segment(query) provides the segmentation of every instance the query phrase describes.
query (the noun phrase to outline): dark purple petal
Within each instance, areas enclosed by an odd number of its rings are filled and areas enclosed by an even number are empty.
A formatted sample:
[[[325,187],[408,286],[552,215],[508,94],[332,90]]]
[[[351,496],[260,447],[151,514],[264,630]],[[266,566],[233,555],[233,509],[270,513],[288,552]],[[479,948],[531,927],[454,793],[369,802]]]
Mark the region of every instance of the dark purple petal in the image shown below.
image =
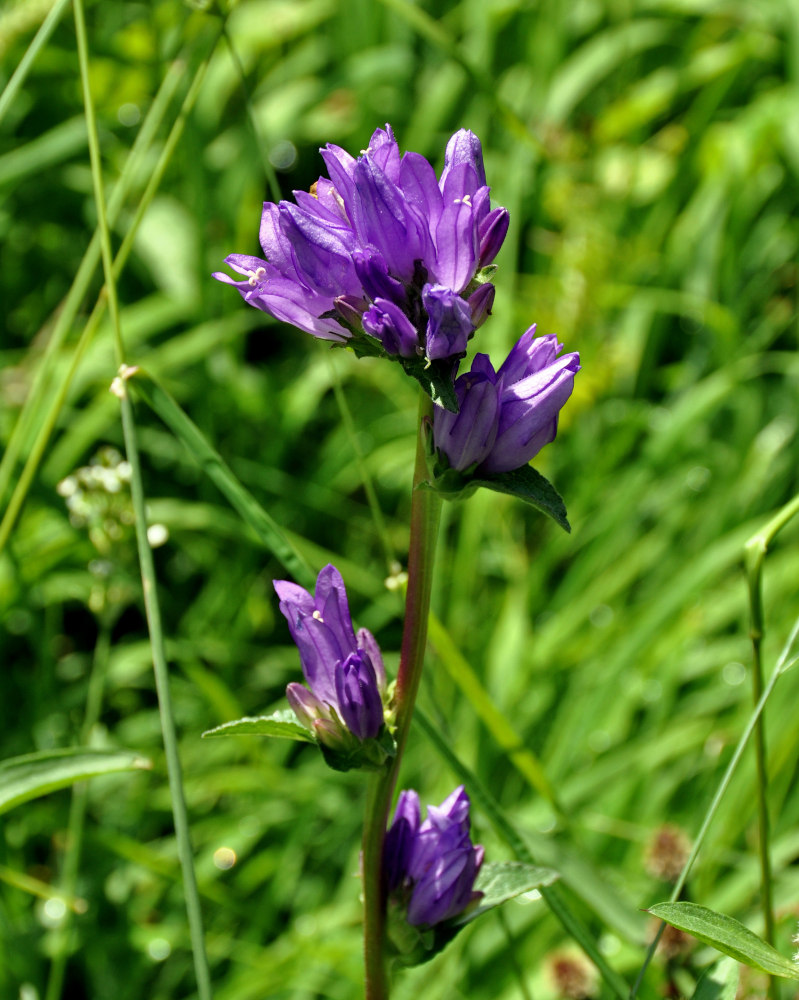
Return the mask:
[[[381,694],[385,693],[387,681],[385,669],[380,648],[372,633],[367,628],[360,628],[356,635],[356,643],[358,650],[367,654],[375,672],[378,686]]]
[[[366,332],[380,341],[387,353],[407,357],[416,357],[418,344],[418,334],[410,320],[398,306],[386,299],[378,298],[364,314],[362,320],[363,328]]]
[[[459,825],[466,824],[466,833],[468,831],[470,800],[464,786],[460,785],[443,801],[439,807],[428,807],[428,817],[432,817],[436,820],[444,817],[451,822]]]
[[[484,185],[486,181],[481,144],[479,139],[471,130],[462,129],[451,136],[446,148],[445,159],[445,166],[441,176],[442,189],[450,172],[460,164],[468,164],[474,169],[479,179],[479,183]]]
[[[353,203],[352,219],[355,230],[361,241],[376,248],[385,260],[391,274],[404,281],[409,281],[413,278],[415,260],[423,258],[426,250],[420,225],[416,215],[400,190],[367,156],[357,161],[354,171],[356,190]]]
[[[579,368],[579,355],[575,353],[554,357],[554,353],[559,347],[555,337],[539,338],[531,342],[525,334],[525,347],[519,347],[517,355],[511,355],[500,370],[499,426],[496,439],[490,453],[480,467],[482,472],[508,472],[526,464],[556,435],[559,411],[572,393],[574,377]],[[507,381],[521,372],[526,356],[529,374],[509,385]]]
[[[290,243],[302,274],[312,289],[324,295],[353,294],[360,293],[361,289],[350,256],[354,243],[351,231],[333,228],[288,202],[282,202],[280,208],[280,228]]]
[[[400,186],[409,203],[417,207],[428,222],[429,230],[432,236],[435,231],[443,206],[443,201],[434,170],[430,163],[420,154],[413,152],[406,152],[402,158],[400,172]]]
[[[407,921],[413,925],[433,925],[456,915],[463,907],[456,909],[452,906],[456,896],[462,897],[466,886],[470,896],[473,882],[468,870],[471,846],[455,849],[438,858],[421,879],[416,883],[408,905]]]
[[[429,284],[424,286],[422,297],[423,305],[428,315],[428,322],[426,332],[426,357],[431,360],[442,358],[454,358],[465,354],[469,338],[474,331],[471,309],[468,303],[446,286]]]
[[[367,248],[363,251],[357,250],[351,255],[356,274],[366,295],[373,300],[380,298],[387,299],[401,306],[405,302],[406,296],[404,286],[389,275],[387,263],[377,251]]]
[[[478,227],[479,249],[479,266],[484,267],[492,262],[501,248],[508,230],[509,220],[509,214],[506,208],[497,208],[487,214]]]
[[[353,174],[357,160],[340,147],[333,144],[327,144],[320,152],[327,167],[330,179],[344,204],[347,216],[352,220],[352,203],[355,187]]]
[[[358,651],[350,654],[343,662],[337,664],[335,672],[336,693],[338,701],[338,710],[342,720],[352,734],[362,740],[376,738],[383,724],[383,707],[374,669],[366,653]]]
[[[452,202],[466,199],[472,201],[479,190],[484,190],[483,199],[487,196],[488,190],[483,181],[481,182],[476,171],[471,164],[462,163],[450,170],[441,184],[442,197],[445,205]]]
[[[324,622],[335,634],[345,655],[356,649],[356,644],[344,581],[339,571],[331,564],[327,564],[318,574],[315,591],[315,607]]]
[[[497,387],[491,377],[476,371],[472,371],[459,377],[455,383],[455,390],[459,405],[459,412],[455,414],[438,406],[434,413],[433,432],[435,447],[444,453],[452,467],[462,471],[477,463],[481,463],[489,456],[498,431],[499,411],[499,400]]]
[[[435,241],[436,247],[435,274],[439,283],[459,292],[463,290],[472,278],[476,268],[478,248],[476,227],[474,223],[473,205],[467,200],[461,200],[446,204],[436,229]]]
[[[475,328],[479,328],[491,314],[495,295],[495,286],[490,282],[486,282],[478,286],[474,292],[470,295],[467,301],[471,314],[471,319]]]
[[[388,892],[392,892],[401,886],[408,876],[408,866],[413,847],[414,839],[420,823],[420,810],[418,794],[413,790],[404,790],[399,795],[391,826],[386,835],[384,847],[384,867]]]

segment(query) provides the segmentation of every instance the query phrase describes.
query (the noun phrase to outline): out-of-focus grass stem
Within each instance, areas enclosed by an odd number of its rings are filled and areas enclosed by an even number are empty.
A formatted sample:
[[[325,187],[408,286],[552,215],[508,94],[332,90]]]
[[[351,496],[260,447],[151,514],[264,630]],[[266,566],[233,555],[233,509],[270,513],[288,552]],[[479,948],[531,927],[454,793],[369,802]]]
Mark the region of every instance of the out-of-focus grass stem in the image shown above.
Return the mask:
[[[0,95],[0,122],[3,119],[8,109],[12,104],[39,52],[48,40],[68,5],[69,0],[56,0],[48,13],[8,82]]]
[[[112,616],[106,611],[101,617],[92,663],[83,722],[80,731],[79,742],[81,746],[88,746],[92,731],[100,716],[102,697],[111,643]],[[85,819],[88,801],[88,783],[82,782],[73,786],[68,820],[66,844],[60,888],[64,898],[74,898],[77,886]],[[72,913],[68,908],[60,932],[59,944],[52,961],[45,994],[45,1000],[59,1000],[62,994],[64,976],[69,952],[69,940],[72,923]]]
[[[199,1000],[210,1000],[212,994],[209,968],[205,950],[201,911],[188,824],[171,698],[154,563],[147,535],[146,512],[133,411],[124,378],[120,376],[117,392],[121,402],[122,422],[127,458],[131,467],[131,489],[144,601],[151,646],[178,851],[183,874],[183,882]],[[93,182],[109,311],[113,328],[115,348],[120,372],[124,371],[125,359],[113,267],[110,234],[106,216],[99,143],[90,86],[88,46],[82,0],[74,0],[74,14]]]
[[[750,613],[750,636],[752,643],[752,678],[753,700],[756,705],[763,693],[762,645],[765,630],[765,617],[763,605],[762,584],[763,566],[768,548],[777,534],[799,510],[799,494],[786,505],[760,530],[749,539],[744,548],[744,562],[747,579]],[[767,756],[764,720],[759,716],[755,731],[755,745],[757,784],[759,840],[758,844],[761,879],[761,901],[764,923],[764,938],[773,946],[775,925],[770,850],[770,826],[767,797],[768,781]],[[769,994],[772,1000],[777,1000],[780,988],[774,976],[769,978]]]

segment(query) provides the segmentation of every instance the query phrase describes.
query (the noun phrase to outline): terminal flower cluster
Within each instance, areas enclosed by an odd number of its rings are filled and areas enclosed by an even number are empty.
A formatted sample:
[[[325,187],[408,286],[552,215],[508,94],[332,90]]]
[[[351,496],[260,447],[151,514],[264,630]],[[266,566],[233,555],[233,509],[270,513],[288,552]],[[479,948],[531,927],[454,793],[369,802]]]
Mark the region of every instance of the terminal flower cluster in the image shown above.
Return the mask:
[[[413,789],[400,792],[392,824],[386,836],[384,848],[384,870],[390,899],[406,913],[407,923],[416,926],[433,926],[457,916],[482,895],[474,890],[474,883],[483,861],[484,847],[473,845],[470,838],[470,800],[463,786],[459,786],[439,807],[428,806],[426,819],[421,822],[419,797]]]
[[[335,144],[321,150],[330,178],[320,177],[309,192],[295,191],[295,202],[264,203],[259,239],[266,258],[232,253],[225,262],[245,278],[241,281],[219,272],[214,277],[237,288],[248,303],[319,338],[344,344],[355,335],[370,337],[387,355],[432,360],[458,358],[465,353],[468,340],[489,313],[495,292],[492,283],[482,280],[479,272],[494,260],[508,229],[508,211],[503,208],[491,209],[480,140],[464,128],[450,138],[440,179],[427,159],[415,152],[401,154],[390,125],[375,131],[368,147],[357,159]]]
[[[320,744],[334,751],[345,751],[353,745],[378,738],[384,723],[383,701],[386,695],[386,676],[380,649],[372,634],[365,628],[354,631],[343,579],[335,566],[327,565],[319,572],[314,595],[290,581],[274,581],[281,611],[287,620],[292,637],[299,650],[302,668],[308,687],[298,683],[289,683],[286,696],[297,718],[313,732]]]

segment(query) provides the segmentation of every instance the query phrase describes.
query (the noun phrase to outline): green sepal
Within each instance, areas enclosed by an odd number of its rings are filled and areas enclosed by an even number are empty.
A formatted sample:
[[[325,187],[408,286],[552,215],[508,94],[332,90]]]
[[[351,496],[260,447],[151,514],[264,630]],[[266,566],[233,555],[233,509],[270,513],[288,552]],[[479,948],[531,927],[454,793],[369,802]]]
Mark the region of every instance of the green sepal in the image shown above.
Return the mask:
[[[458,413],[458,405],[454,390],[454,358],[429,360],[422,356],[410,358],[388,354],[377,339],[350,326],[351,337],[344,342],[331,344],[332,346],[349,348],[358,358],[369,357],[386,359],[400,364],[406,373],[417,381],[434,402],[454,413]],[[342,323],[341,317],[333,310],[330,314]]]
[[[315,739],[311,732],[299,723],[292,710],[280,710],[268,716],[248,717],[225,723],[203,733],[202,738],[250,735],[287,739],[301,742],[316,743]]]
[[[526,465],[508,472],[475,474],[475,466],[465,470],[452,469],[445,455],[439,450],[434,450],[431,425],[426,426],[429,480],[420,484],[421,488],[432,489],[445,499],[450,501],[467,499],[480,487],[511,495],[529,504],[550,517],[567,532],[571,531],[564,502],[554,486],[532,466]]]
[[[741,963],[765,973],[799,981],[799,964],[785,957],[734,918],[691,902],[659,903],[646,911]]]
[[[458,916],[430,927],[416,927],[409,924],[405,918],[405,908],[391,902],[388,917],[388,934],[396,951],[395,961],[399,966],[408,967],[427,962],[440,952],[461,930],[475,919],[492,909],[524,893],[551,885],[560,877],[554,870],[519,862],[484,863],[475,881],[474,889],[484,895],[474,901]]]
[[[337,771],[344,772],[351,770],[381,770],[388,760],[396,756],[396,743],[387,726],[383,726],[376,738],[360,741],[349,733],[345,746],[333,748],[319,741],[318,745],[328,766]]]
[[[454,381],[453,376],[454,358],[429,361],[423,357],[413,358],[398,357],[396,357],[407,374],[416,379],[433,402],[454,413],[458,412],[459,408],[454,389]]]

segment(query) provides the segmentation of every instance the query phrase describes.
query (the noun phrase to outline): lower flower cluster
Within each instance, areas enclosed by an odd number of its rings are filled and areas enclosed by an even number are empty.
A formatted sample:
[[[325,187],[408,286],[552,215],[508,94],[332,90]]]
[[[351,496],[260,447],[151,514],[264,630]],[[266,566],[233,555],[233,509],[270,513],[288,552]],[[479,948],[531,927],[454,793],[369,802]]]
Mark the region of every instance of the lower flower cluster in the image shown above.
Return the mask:
[[[440,924],[459,915],[482,894],[474,892],[474,883],[483,861],[484,848],[473,845],[470,838],[470,800],[463,786],[459,786],[439,807],[428,806],[426,819],[421,822],[419,796],[414,790],[407,790],[400,793],[391,827],[387,833],[384,850],[384,869],[390,902],[406,915],[408,923],[415,926]]]

